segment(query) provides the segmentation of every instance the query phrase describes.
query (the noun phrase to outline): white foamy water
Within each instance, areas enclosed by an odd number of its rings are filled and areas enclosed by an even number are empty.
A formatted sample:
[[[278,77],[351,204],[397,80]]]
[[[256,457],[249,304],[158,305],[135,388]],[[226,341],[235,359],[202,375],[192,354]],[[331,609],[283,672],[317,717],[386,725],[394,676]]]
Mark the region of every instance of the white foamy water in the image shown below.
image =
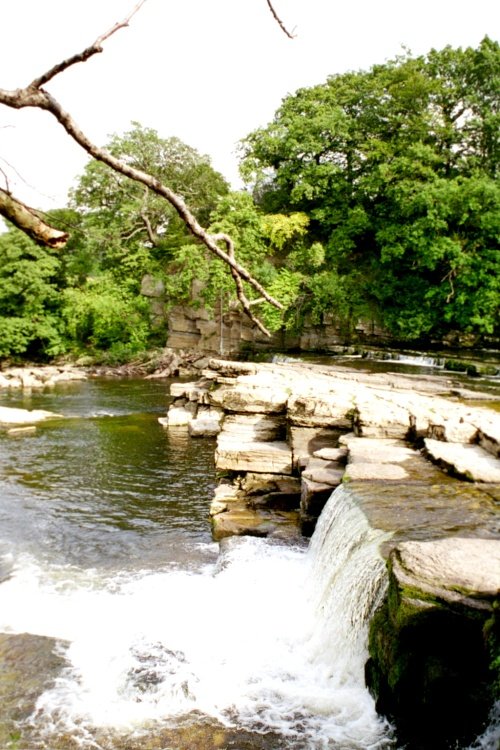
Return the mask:
[[[230,726],[279,733],[292,749],[296,739],[309,748],[366,749],[387,746],[386,728],[375,712],[372,699],[364,687],[363,667],[366,656],[366,614],[378,597],[380,585],[367,582],[379,578],[383,567],[373,539],[367,539],[360,515],[357,526],[349,522],[315,540],[311,552],[250,538],[231,540],[217,564],[189,571],[176,567],[111,576],[70,568],[41,569],[31,560],[20,561],[11,578],[0,586],[0,629],[9,632],[26,632],[59,638],[67,666],[54,685],[38,699],[35,721],[49,731],[66,731],[92,746],[92,727],[114,728],[131,732],[150,722],[169,722],[195,711]],[[363,591],[361,599],[351,596],[361,572]],[[333,567],[328,576],[317,576],[326,564]],[[352,542],[345,539],[352,528]],[[356,613],[362,599],[362,614]]]

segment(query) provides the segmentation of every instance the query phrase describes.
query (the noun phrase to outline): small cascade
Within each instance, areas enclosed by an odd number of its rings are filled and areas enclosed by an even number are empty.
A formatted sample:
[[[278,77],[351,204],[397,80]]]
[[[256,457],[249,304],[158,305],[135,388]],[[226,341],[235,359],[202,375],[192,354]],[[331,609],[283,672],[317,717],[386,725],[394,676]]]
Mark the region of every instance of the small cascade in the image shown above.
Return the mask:
[[[380,544],[391,536],[386,532],[371,528],[366,517],[354,502],[346,485],[341,485],[333,493],[320,517],[310,545],[312,594],[317,623],[315,636],[319,656],[322,652],[342,654],[342,671],[359,679],[364,673],[364,667],[367,657],[367,644],[368,626],[372,615],[381,602],[387,587],[386,565],[380,553]],[[341,665],[336,661],[336,670]]]
[[[36,731],[49,738],[62,732],[77,737],[82,747],[100,748],[96,738],[101,730],[122,736],[144,731],[144,727],[204,716],[235,730],[272,733],[281,738],[280,747],[292,750],[361,750],[392,747],[386,724],[376,714],[373,700],[363,684],[368,621],[384,590],[384,564],[377,549],[383,536],[372,530],[343,487],[338,488],[326,506],[308,551],[252,537],[230,540],[217,563],[185,571],[176,567],[108,577],[74,569],[41,569],[33,563],[18,570],[0,588],[1,628],[9,632],[31,632],[60,639],[59,651],[67,665],[53,686],[40,696],[31,722]],[[30,605],[20,610],[14,601],[24,600]]]

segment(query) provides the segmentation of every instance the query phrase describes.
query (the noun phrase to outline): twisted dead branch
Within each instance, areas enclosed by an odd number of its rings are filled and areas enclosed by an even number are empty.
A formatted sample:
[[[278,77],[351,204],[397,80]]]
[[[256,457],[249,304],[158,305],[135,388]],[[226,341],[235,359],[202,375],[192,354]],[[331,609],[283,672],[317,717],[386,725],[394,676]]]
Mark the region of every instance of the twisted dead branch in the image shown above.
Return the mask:
[[[244,311],[263,333],[269,335],[267,330],[250,311],[248,301],[243,291],[243,280],[251,285],[267,302],[282,310],[282,305],[268,293],[246,268],[238,263],[234,255],[234,246],[223,238],[228,251],[223,250],[217,243],[216,239],[201,226],[182,198],[156,178],[141,170],[135,168],[115,157],[106,150],[95,145],[83,132],[73,118],[44,86],[47,83],[75,64],[85,62],[93,56],[103,51],[102,43],[119,30],[127,26],[130,20],[147,0],[140,0],[128,16],[122,21],[117,23],[91,45],[82,51],[63,60],[35,79],[26,87],[13,90],[0,89],[0,104],[16,109],[29,108],[36,108],[49,112],[60,124],[71,138],[75,141],[93,158],[104,163],[113,170],[143,185],[170,203],[193,235],[214,255],[228,265],[236,285],[237,294]],[[24,229],[22,216],[17,226]]]

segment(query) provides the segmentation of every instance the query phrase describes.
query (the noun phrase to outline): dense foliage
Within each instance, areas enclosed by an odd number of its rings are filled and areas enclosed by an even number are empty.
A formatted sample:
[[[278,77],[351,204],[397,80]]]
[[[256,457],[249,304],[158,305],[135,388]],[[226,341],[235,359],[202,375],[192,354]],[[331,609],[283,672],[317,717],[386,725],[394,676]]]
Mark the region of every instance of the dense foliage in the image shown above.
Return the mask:
[[[318,241],[324,247],[324,261],[305,276],[302,285],[302,309],[319,321],[324,313],[333,313],[348,326],[364,316],[374,316],[400,338],[413,339],[422,336],[441,336],[452,329],[491,334],[498,323],[500,293],[499,272],[500,189],[498,184],[499,136],[500,46],[486,38],[477,49],[432,51],[425,57],[404,56],[366,72],[354,72],[333,76],[324,84],[299,91],[285,99],[271,124],[246,138],[242,169],[262,210],[270,212],[303,212],[310,219],[309,240],[312,248]],[[290,257],[284,267],[293,268]]]
[[[334,75],[324,83],[286,97],[270,125],[254,132],[242,142],[242,173],[250,189],[233,194],[207,158],[176,138],[164,138],[135,122],[126,134],[113,136],[106,148],[129,164],[150,173],[184,197],[200,222],[214,233],[224,232],[234,239],[237,257],[285,308],[283,313],[265,304],[255,308],[270,329],[300,329],[306,319],[319,324],[324,318],[335,319],[348,338],[360,320],[376,321],[401,340],[441,338],[454,331],[476,334],[499,334],[500,269],[500,188],[498,184],[500,116],[500,46],[486,37],[477,49],[446,49],[415,58],[408,54],[369,70]],[[109,357],[122,360],[151,345],[165,344],[167,308],[178,303],[227,309],[236,301],[233,281],[228,269],[193,239],[171,206],[140,185],[95,162],[89,162],[71,195],[69,207],[50,213],[51,223],[72,235],[64,250],[56,252],[38,246],[14,228],[0,236],[0,356],[52,357],[57,355],[107,352]]]
[[[175,295],[165,300],[165,309],[182,297],[183,256],[200,250],[170,205],[148,191],[145,187],[117,174],[101,163],[92,161],[87,166],[71,195],[70,208],[50,212],[51,224],[69,232],[71,239],[62,251],[54,252],[41,248],[14,228],[0,236],[0,260],[2,283],[0,298],[0,357],[11,355],[48,357],[63,353],[96,355],[105,351],[110,361],[126,359],[152,345],[166,343],[166,313],[152,310],[151,299],[140,292],[145,278],[160,290],[166,288]],[[163,139],[154,131],[133,123],[133,129],[121,136],[113,136],[107,148],[128,163],[153,175],[185,197],[199,221],[206,223],[217,202],[229,190],[225,181],[211,166],[209,159],[175,138]],[[190,299],[190,284],[195,276],[194,269],[185,285],[184,299]],[[179,294],[171,282],[172,278],[179,280]]]

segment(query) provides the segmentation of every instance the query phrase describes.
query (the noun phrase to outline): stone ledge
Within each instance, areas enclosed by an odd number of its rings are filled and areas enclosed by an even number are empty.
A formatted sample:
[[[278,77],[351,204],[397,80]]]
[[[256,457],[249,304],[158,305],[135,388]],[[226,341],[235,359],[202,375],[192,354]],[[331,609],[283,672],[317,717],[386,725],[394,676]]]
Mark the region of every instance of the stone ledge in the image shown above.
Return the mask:
[[[286,442],[253,442],[249,441],[235,444],[234,440],[222,438],[222,432],[218,440],[215,456],[217,469],[239,472],[247,472],[278,474],[292,474],[292,451]]]
[[[500,461],[478,445],[447,443],[427,438],[424,442],[426,451],[433,460],[458,475],[475,482],[492,483],[500,483]]]

